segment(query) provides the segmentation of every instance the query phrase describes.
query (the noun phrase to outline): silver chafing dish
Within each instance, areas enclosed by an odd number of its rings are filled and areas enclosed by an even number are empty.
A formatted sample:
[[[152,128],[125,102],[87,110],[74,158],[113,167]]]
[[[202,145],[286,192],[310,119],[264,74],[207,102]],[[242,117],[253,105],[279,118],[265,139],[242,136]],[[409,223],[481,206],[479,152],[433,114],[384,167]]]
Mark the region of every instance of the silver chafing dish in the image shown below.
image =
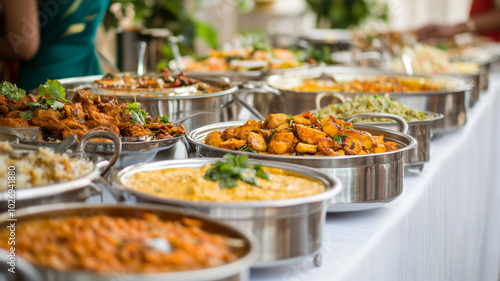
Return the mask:
[[[195,78],[216,87],[221,87],[221,91],[207,94],[173,95],[169,96],[163,93],[147,92],[148,97],[138,93],[125,94],[121,93],[113,96],[117,98],[120,103],[132,103],[136,101],[141,104],[141,108],[148,112],[152,116],[160,116],[167,115],[170,120],[177,120],[201,111],[210,113],[197,116],[186,121],[183,124],[188,131],[201,126],[222,121],[235,120],[237,115],[236,108],[233,102],[232,95],[237,93],[238,87],[231,84],[228,78],[220,76],[188,76],[191,78]],[[93,86],[94,81],[101,79],[103,75],[89,76],[63,79],[59,80],[61,84],[65,87],[68,93],[68,99],[71,99],[75,91],[81,89],[86,89],[101,95],[107,95],[99,92]]]
[[[431,112],[442,114],[443,118],[432,123],[432,129],[433,133],[437,134],[454,130],[466,124],[467,99],[472,88],[472,84],[466,80],[461,78],[435,75],[431,76],[418,75],[420,76],[411,76],[429,80],[433,83],[444,84],[450,89],[441,91],[405,93],[390,93],[391,98],[394,98],[400,102],[420,111]],[[301,85],[305,79],[318,78],[324,73],[332,76],[337,81],[351,81],[355,79],[374,79],[380,75],[389,76],[404,76],[401,74],[394,74],[381,72],[381,70],[346,67],[327,67],[324,71],[319,68],[312,70],[307,73],[303,72],[288,73],[284,75],[274,75],[267,78],[264,88],[277,89],[280,91],[279,97],[280,101],[279,110],[273,112],[284,112],[288,114],[298,114],[316,108],[316,97],[323,92],[302,92],[290,90],[292,88]],[[367,93],[363,92],[361,93],[340,93],[346,96],[353,96]],[[256,106],[259,111],[270,111],[266,108],[262,109]],[[275,96],[275,94],[269,93],[268,96]]]
[[[112,184],[120,193],[124,193],[129,201],[145,202],[182,207],[199,211],[214,219],[223,221],[237,228],[253,233],[260,244],[256,262],[252,266],[261,267],[266,267],[295,261],[306,256],[318,256],[321,245],[322,232],[327,206],[342,189],[342,183],[334,176],[330,177],[313,169],[301,166],[269,161],[251,160],[250,163],[279,168],[295,172],[319,181],[326,187],[326,191],[320,194],[305,197],[282,200],[272,200],[233,202],[192,201],[161,198],[127,188],[124,184],[129,177],[138,172],[172,168],[200,168],[206,165],[215,163],[221,158],[208,158],[204,159],[190,159],[161,161],[147,164],[140,164],[128,167],[115,174],[112,178]],[[218,153],[217,157],[224,155],[227,151]]]
[[[332,200],[333,204],[329,206],[328,211],[354,211],[379,207],[400,195],[402,191],[404,169],[403,156],[406,152],[415,148],[417,144],[416,140],[411,136],[390,130],[369,126],[355,124],[353,128],[366,131],[374,135],[384,135],[384,140],[396,142],[400,150],[378,154],[328,157],[324,156],[290,156],[262,154],[230,150],[210,146],[204,143],[204,139],[209,133],[217,130],[222,131],[231,126],[242,126],[245,122],[240,121],[226,122],[205,126],[192,131],[186,137],[193,150],[201,157],[222,157],[225,153],[246,154],[252,159],[263,160],[269,160],[306,166],[323,172],[330,176],[335,176],[339,178],[343,186],[341,193]]]
[[[120,217],[136,217],[139,212],[150,212],[165,220],[173,220],[186,217],[201,220],[203,224],[203,229],[210,232],[223,234],[229,237],[243,241],[241,249],[243,253],[241,258],[231,263],[215,267],[189,271],[170,272],[149,274],[125,274],[121,273],[109,274],[100,274],[82,271],[60,271],[48,268],[32,266],[20,257],[16,257],[16,271],[28,281],[54,281],[65,280],[94,281],[125,280],[138,280],[155,281],[166,280],[179,281],[183,280],[198,281],[243,281],[249,279],[249,267],[255,258],[256,250],[255,238],[236,228],[190,211],[144,204],[135,205],[109,204],[100,205],[78,204],[58,204],[54,205],[33,207],[15,211],[18,223],[45,218],[62,218],[72,216],[81,216],[104,215]],[[8,216],[3,213],[0,225],[4,228],[9,225]],[[7,253],[2,249],[2,259],[4,265],[8,260]]]
[[[105,138],[112,139],[117,145],[117,149],[113,151],[113,155],[110,161],[103,161],[96,163],[92,163],[93,167],[92,171],[88,174],[82,177],[73,180],[45,186],[39,186],[31,188],[19,189],[15,189],[15,198],[11,198],[9,191],[0,192],[0,211],[5,212],[9,209],[15,209],[32,206],[55,203],[68,202],[79,202],[84,201],[92,195],[100,193],[99,183],[105,180],[102,178],[117,161],[121,152],[120,140],[118,136],[112,133],[106,132],[93,132],[83,136],[74,153],[69,153],[73,157],[85,157],[84,148],[90,139],[95,138]],[[14,208],[9,208],[12,203]]]

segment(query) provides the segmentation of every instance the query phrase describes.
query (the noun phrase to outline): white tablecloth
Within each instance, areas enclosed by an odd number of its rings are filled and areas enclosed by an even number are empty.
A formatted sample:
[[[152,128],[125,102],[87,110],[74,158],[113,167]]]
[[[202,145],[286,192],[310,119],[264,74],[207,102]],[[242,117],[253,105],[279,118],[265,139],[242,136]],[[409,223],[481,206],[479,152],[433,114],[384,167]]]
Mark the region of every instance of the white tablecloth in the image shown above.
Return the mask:
[[[251,281],[270,280],[297,281],[302,280],[327,280],[358,281],[369,280],[398,281],[407,280],[474,281],[485,280],[498,281],[500,264],[500,87],[500,74],[494,74],[491,80],[490,89],[469,112],[466,126],[432,141],[431,148],[431,161],[425,165],[424,170],[417,174],[405,174],[403,192],[397,199],[376,210],[347,213],[328,214],[324,231],[322,251],[322,267],[313,267],[311,258],[296,264],[276,268],[252,270]]]

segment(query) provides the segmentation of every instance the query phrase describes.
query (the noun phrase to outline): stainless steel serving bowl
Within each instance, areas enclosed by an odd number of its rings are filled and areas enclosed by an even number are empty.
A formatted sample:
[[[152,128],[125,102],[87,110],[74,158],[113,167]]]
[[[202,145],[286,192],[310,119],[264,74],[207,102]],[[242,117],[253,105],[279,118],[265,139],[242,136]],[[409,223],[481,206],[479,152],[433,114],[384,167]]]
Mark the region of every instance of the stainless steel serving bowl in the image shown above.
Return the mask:
[[[236,121],[215,124],[199,128],[189,133],[187,138],[193,150],[201,157],[220,157],[227,153],[240,154],[247,154],[251,159],[269,160],[306,166],[323,172],[330,176],[337,176],[342,183],[343,189],[339,195],[334,198],[333,204],[329,206],[328,211],[353,211],[379,207],[399,196],[402,191],[404,169],[403,156],[406,151],[414,149],[417,144],[416,140],[411,136],[393,131],[366,125],[354,125],[355,129],[363,130],[375,135],[384,135],[384,140],[398,143],[399,150],[379,154],[344,156],[291,156],[251,153],[250,152],[229,150],[210,146],[204,143],[204,139],[212,131],[222,131],[231,126],[241,126],[246,122]]]
[[[433,83],[444,84],[449,88],[449,90],[406,93],[390,93],[391,98],[394,98],[400,102],[420,111],[433,112],[443,114],[443,118],[432,123],[432,132],[437,134],[454,130],[466,124],[467,99],[473,85],[465,79],[455,77],[431,75],[427,76],[420,75],[415,77],[421,78]],[[315,102],[317,95],[325,92],[304,92],[289,90],[292,88],[301,85],[305,79],[319,78],[323,72],[334,77],[335,81],[351,81],[355,79],[376,79],[379,75],[390,76],[404,76],[401,74],[393,74],[380,72],[380,70],[372,69],[364,73],[362,68],[337,68],[331,67],[324,70],[318,69],[309,73],[290,73],[286,75],[278,75],[270,76],[266,81],[267,86],[279,90],[282,104],[282,112],[289,114],[299,114],[315,108]],[[367,94],[365,91],[358,93],[340,93],[346,96],[353,96]]]
[[[219,233],[243,241],[242,257],[234,262],[224,265],[210,268],[188,271],[142,274],[125,274],[121,273],[109,274],[100,274],[83,271],[60,271],[44,267],[34,267],[23,268],[24,260],[17,256],[23,263],[17,263],[16,271],[24,272],[23,276],[40,276],[40,280],[51,281],[71,280],[76,281],[95,281],[124,280],[134,280],[157,281],[167,280],[176,281],[186,280],[195,281],[215,280],[220,281],[249,280],[249,267],[255,258],[256,250],[255,238],[236,228],[209,218],[205,216],[188,211],[154,205],[141,204],[137,205],[109,204],[100,205],[94,204],[58,204],[54,205],[33,207],[16,211],[17,224],[39,219],[50,218],[61,218],[73,216],[81,216],[104,215],[120,217],[137,217],[140,212],[149,212],[157,215],[160,219],[169,220],[175,220],[186,217],[203,221],[203,230],[215,233]],[[8,216],[3,214],[0,226],[4,228],[9,225]]]
[[[121,150],[119,146],[114,152],[113,156],[110,161],[102,161],[96,164],[92,163],[93,167],[92,171],[86,175],[76,179],[64,182],[44,186],[40,186],[29,188],[18,187],[15,191],[14,195],[7,191],[0,192],[0,211],[5,212],[21,208],[47,204],[67,202],[79,202],[84,201],[92,195],[100,193],[100,189],[96,185],[108,171],[116,162],[120,155]],[[83,139],[75,152],[70,154],[76,157],[84,157],[83,151],[87,140]],[[89,139],[94,135],[101,137],[114,137],[119,143],[119,138],[114,134],[106,132],[105,134],[95,134],[99,132],[95,132],[87,137]]]
[[[158,197],[127,188],[125,183],[128,178],[137,172],[173,168],[200,168],[208,164],[212,164],[222,159],[218,158],[208,158],[206,159],[194,159],[172,160],[136,165],[125,168],[113,176],[112,183],[118,190],[128,195],[128,199],[144,202],[183,207],[199,211],[212,218],[226,222],[237,228],[252,232],[256,237],[260,245],[257,257],[257,262],[252,266],[270,266],[296,260],[305,256],[316,255],[320,248],[324,221],[327,207],[332,200],[342,189],[342,183],[335,177],[330,177],[313,169],[305,167],[284,163],[256,160],[251,160],[250,164],[262,164],[266,166],[279,168],[298,173],[319,181],[325,186],[326,191],[322,193],[305,197],[282,200],[271,200],[232,202],[195,201],[170,199]]]
[[[235,120],[237,115],[236,108],[233,102],[232,95],[237,93],[238,87],[232,85],[227,77],[220,76],[190,76],[190,78],[195,78],[216,87],[222,88],[222,90],[214,93],[179,96],[167,96],[160,94],[153,96],[145,96],[137,93],[128,95],[114,95],[120,103],[132,103],[136,101],[141,104],[141,108],[148,112],[153,117],[167,115],[170,120],[177,120],[198,112],[203,111],[212,113],[197,116],[186,121],[183,124],[187,131],[205,125],[222,121]],[[58,81],[69,91],[68,95],[68,99],[72,99],[72,93],[79,89],[87,89],[97,93],[95,89],[91,89],[94,81],[102,78],[102,75],[62,79]],[[148,95],[155,94],[154,92],[148,92]]]

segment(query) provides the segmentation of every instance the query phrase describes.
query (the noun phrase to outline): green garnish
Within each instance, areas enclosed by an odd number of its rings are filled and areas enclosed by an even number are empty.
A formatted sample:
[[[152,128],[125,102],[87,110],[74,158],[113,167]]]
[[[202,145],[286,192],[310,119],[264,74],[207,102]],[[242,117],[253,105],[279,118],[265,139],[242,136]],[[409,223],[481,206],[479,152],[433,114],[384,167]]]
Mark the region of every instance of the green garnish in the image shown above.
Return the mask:
[[[6,81],[4,81],[0,86],[0,94],[1,94],[7,98],[10,98],[16,100],[14,101],[19,101],[20,99],[26,95],[26,91],[17,87],[16,85]]]
[[[287,119],[293,119],[293,115],[286,115]]]
[[[46,83],[39,86],[38,91],[38,97],[39,101],[35,103],[34,102],[28,103],[28,107],[32,110],[40,109],[47,110],[51,107],[54,111],[60,109],[64,107],[65,103],[71,103],[65,97],[65,89],[61,85],[58,80],[52,80],[48,79]]]
[[[342,141],[341,137],[337,136],[334,136],[333,139],[334,140],[340,145],[342,145]]]
[[[59,100],[65,102],[69,102],[69,101],[65,99],[65,94],[66,95],[64,87],[60,84],[58,80],[52,80],[48,79],[45,83],[46,84],[41,84],[38,89],[38,97],[39,99],[44,98],[48,94],[49,97],[54,100]]]
[[[147,112],[141,109],[137,102],[135,100],[134,103],[131,103],[126,106],[126,109],[125,114],[129,114],[130,112],[132,113],[132,117],[131,122],[135,124],[138,124],[142,122],[144,124],[146,124],[145,117],[147,116]]]
[[[174,134],[174,137],[179,137],[183,135],[181,134],[178,133]]]
[[[160,120],[161,123],[171,123],[169,120],[167,115],[163,115]]]
[[[352,127],[350,126],[344,126],[344,129],[352,129]]]
[[[32,119],[33,117],[33,112],[29,111],[28,112],[22,113],[20,113],[20,117],[21,117],[28,121]]]
[[[40,107],[41,105],[41,104],[37,102],[35,103],[31,102],[26,105],[31,109],[35,109]]]
[[[236,156],[228,153],[222,158],[226,161],[218,161],[209,169],[205,172],[204,178],[213,181],[219,181],[219,188],[233,188],[237,186],[237,180],[241,180],[246,183],[257,186],[257,177],[267,180],[270,178],[269,172],[263,170],[262,165],[258,164],[251,167],[247,155],[240,155]]]

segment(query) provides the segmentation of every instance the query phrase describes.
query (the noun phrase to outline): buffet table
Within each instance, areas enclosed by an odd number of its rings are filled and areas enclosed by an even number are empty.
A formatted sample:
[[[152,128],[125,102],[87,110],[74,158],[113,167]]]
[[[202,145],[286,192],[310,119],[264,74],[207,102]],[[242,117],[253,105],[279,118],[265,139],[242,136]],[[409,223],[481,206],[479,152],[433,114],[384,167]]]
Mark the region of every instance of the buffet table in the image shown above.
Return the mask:
[[[490,89],[469,113],[467,125],[459,130],[434,139],[431,145],[431,160],[420,173],[405,173],[403,194],[395,200],[378,209],[347,213],[331,213],[327,215],[322,251],[322,267],[314,267],[311,258],[292,265],[275,268],[252,270],[251,280],[284,280],[288,281],[303,280],[395,280],[499,280],[500,256],[500,226],[498,216],[500,212],[500,148],[496,142],[500,137],[500,73],[491,75]]]

